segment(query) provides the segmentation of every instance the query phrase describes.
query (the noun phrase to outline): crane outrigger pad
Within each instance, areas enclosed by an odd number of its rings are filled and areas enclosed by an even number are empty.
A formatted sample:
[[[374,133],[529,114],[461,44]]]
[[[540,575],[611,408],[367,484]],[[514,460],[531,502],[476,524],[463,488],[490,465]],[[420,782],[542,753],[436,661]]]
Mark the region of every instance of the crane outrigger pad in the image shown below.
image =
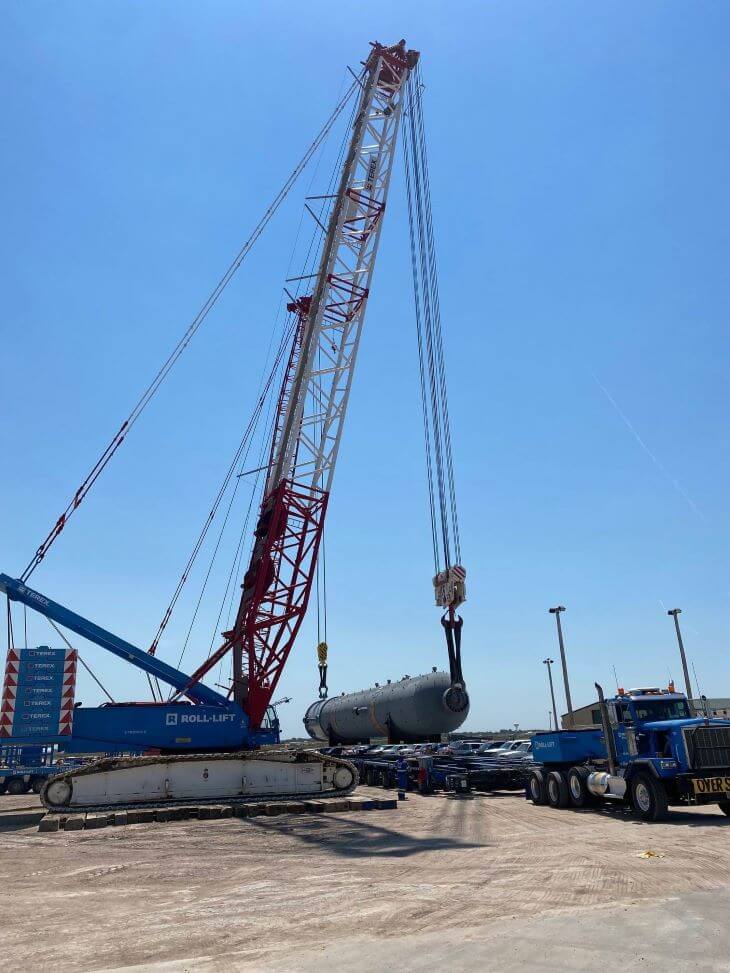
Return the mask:
[[[41,801],[50,812],[59,813],[74,811],[101,811],[191,804],[240,803],[255,801],[341,797],[350,794],[359,783],[355,766],[344,759],[326,756],[314,751],[278,751],[270,750],[227,753],[106,758],[49,779],[41,791]]]

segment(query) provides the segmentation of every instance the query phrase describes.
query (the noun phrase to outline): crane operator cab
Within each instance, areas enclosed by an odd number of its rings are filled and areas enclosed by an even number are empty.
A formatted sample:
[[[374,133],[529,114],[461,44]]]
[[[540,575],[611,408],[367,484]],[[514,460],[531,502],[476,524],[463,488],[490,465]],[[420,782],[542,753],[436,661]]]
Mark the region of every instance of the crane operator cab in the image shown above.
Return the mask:
[[[261,726],[261,731],[268,731],[267,736],[271,734],[271,740],[266,742],[279,743],[280,739],[280,726],[277,714],[275,708],[270,704],[266,709],[264,717]]]

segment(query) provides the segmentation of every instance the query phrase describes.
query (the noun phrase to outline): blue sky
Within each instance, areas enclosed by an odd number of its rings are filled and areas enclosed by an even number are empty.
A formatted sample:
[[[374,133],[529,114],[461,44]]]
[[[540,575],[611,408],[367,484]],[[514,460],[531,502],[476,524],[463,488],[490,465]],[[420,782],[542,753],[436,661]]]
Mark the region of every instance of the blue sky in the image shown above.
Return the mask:
[[[562,602],[575,703],[590,701],[594,679],[613,685],[612,664],[624,684],[657,684],[680,672],[668,606],[681,605],[686,646],[707,695],[729,695],[727,329],[730,137],[728,131],[730,9],[724,3],[614,2],[341,3],[14,2],[2,7],[0,79],[6,92],[0,165],[2,277],[0,569],[16,576],[213,285],[332,107],[371,39],[407,41],[421,51],[463,551],[470,597],[464,608],[464,665],[472,700],[470,728],[546,724],[549,704],[543,657],[557,652],[549,605]],[[327,176],[326,155],[313,181],[308,172],[33,581],[38,589],[142,646],[149,643],[252,409],[307,189],[321,192]],[[398,159],[327,529],[330,685],[346,691],[446,663],[432,589],[403,177]],[[281,711],[285,732],[298,732],[303,711],[316,694],[316,626],[308,619],[279,689],[295,701]],[[226,547],[182,666],[191,668],[206,654],[233,547]],[[142,695],[145,679],[93,646],[80,649],[119,699]],[[200,585],[198,573],[166,633],[162,657],[176,664]],[[56,644],[57,638],[41,619],[30,621],[29,642]],[[95,703],[98,693],[83,677],[77,697]]]

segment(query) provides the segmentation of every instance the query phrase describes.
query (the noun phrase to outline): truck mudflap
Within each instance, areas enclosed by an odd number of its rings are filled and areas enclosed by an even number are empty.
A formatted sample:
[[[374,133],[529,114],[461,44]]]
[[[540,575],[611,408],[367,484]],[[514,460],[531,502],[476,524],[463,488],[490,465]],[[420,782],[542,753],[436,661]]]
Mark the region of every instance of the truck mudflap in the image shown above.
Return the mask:
[[[225,802],[232,803],[345,796],[353,791],[358,782],[357,770],[349,761],[311,751],[265,750],[207,754],[163,755],[103,759],[53,777],[44,785],[40,795],[42,803],[50,812],[97,811]]]

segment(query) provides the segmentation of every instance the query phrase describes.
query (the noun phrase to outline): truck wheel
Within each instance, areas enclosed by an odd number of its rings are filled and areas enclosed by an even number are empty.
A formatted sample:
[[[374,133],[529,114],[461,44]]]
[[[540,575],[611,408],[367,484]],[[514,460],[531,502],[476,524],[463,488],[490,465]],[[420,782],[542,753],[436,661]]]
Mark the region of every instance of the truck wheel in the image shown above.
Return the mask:
[[[568,774],[568,787],[570,798],[572,805],[578,808],[583,808],[593,803],[593,796],[587,786],[587,781],[590,771],[584,767],[572,767]]]
[[[662,785],[647,773],[639,772],[631,779],[631,797],[633,806],[636,812],[642,820],[656,822],[666,818],[668,809],[667,795]]]
[[[529,777],[527,785],[527,795],[534,805],[544,805],[547,801],[545,776],[542,770],[537,769],[532,771]]]
[[[726,816],[730,817],[730,800],[720,801],[718,806],[721,810]]]
[[[34,793],[39,794],[41,791],[45,782],[45,777],[35,777],[31,779],[31,788]]]
[[[26,793],[28,789],[28,785],[24,782],[22,778],[16,778],[18,777],[9,779],[7,786],[7,793],[11,795],[20,795]]]
[[[546,784],[547,800],[548,804],[554,808],[566,808],[570,802],[570,797],[567,779],[565,773],[561,771],[551,771],[548,775]]]

